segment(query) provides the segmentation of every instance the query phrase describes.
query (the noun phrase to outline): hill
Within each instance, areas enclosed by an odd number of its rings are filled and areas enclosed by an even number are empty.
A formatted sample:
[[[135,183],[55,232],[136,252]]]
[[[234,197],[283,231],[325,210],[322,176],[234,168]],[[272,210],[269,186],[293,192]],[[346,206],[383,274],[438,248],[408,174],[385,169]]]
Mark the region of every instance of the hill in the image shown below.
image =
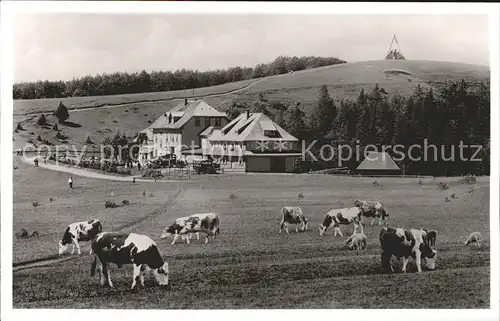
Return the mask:
[[[490,75],[488,67],[475,65],[447,62],[399,60],[395,61],[383,60],[342,64],[311,69],[280,75],[243,81],[216,86],[196,89],[195,96],[204,99],[207,103],[226,111],[234,102],[251,103],[258,99],[259,95],[270,101],[279,101],[286,104],[300,101],[307,111],[317,102],[319,86],[326,85],[332,98],[336,101],[344,99],[355,99],[361,90],[370,90],[376,84],[385,89],[388,94],[409,95],[417,85],[428,87],[438,87],[448,80],[465,79],[474,82],[487,81]],[[70,121],[75,123],[71,126],[60,126],[61,133],[68,137],[67,141],[71,144],[81,145],[89,135],[94,143],[100,143],[106,137],[113,135],[117,130],[130,136],[146,127],[160,115],[174,106],[183,98],[192,96],[193,90],[109,96],[69,98],[65,99],[14,100],[14,125],[21,121],[25,130],[14,135],[14,147],[23,147],[25,140],[34,139],[39,135],[44,139],[54,142],[55,131],[35,125],[38,114],[52,112],[61,100],[70,110]]]

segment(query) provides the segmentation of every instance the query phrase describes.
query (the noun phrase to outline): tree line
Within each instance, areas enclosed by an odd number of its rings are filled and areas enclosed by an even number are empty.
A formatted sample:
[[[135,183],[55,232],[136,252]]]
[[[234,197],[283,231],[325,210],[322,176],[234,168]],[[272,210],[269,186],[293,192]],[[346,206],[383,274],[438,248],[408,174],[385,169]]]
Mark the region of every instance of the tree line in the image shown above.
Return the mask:
[[[406,156],[397,164],[409,175],[425,175],[446,176],[471,174],[490,175],[490,83],[475,84],[464,80],[447,82],[437,90],[418,85],[410,97],[404,97],[398,94],[390,95],[382,88],[377,85],[369,92],[362,90],[356,100],[345,99],[335,103],[326,86],[320,88],[317,102],[312,111],[307,114],[300,102],[287,105],[281,102],[271,102],[262,97],[251,105],[235,102],[228,111],[230,116],[234,117],[243,109],[250,108],[267,114],[294,136],[301,140],[305,140],[307,146],[314,141],[318,141],[310,150],[318,159],[317,161],[310,158],[301,164],[303,170],[316,169],[344,166],[355,169],[363,159],[363,154],[359,162],[354,157],[339,164],[337,155],[327,162],[319,159],[321,145],[327,144],[336,147],[340,145],[350,145],[353,151],[359,145],[361,152],[366,145],[375,145],[378,151],[382,151],[382,146],[389,146],[401,145],[396,155],[393,147],[385,151],[396,159],[402,154]],[[476,154],[477,147],[464,148],[460,151],[460,144],[465,146],[480,145],[481,149]],[[427,148],[427,159],[424,159],[424,151]],[[472,157],[482,161],[471,161]],[[436,149],[427,146],[436,145]],[[420,146],[411,148],[412,144]]]
[[[333,57],[317,57],[311,56],[297,57],[279,56],[273,62],[265,64],[257,64],[254,68],[248,67],[235,67],[201,72],[196,70],[184,69],[173,71],[153,71],[149,73],[144,70],[138,73],[117,72],[110,74],[99,74],[95,76],[88,75],[80,78],[75,78],[69,81],[49,81],[25,82],[14,84],[13,89],[13,99],[34,99],[91,96],[113,95],[180,90],[206,87],[244,80],[282,74],[290,72],[331,65],[346,63],[346,61]]]

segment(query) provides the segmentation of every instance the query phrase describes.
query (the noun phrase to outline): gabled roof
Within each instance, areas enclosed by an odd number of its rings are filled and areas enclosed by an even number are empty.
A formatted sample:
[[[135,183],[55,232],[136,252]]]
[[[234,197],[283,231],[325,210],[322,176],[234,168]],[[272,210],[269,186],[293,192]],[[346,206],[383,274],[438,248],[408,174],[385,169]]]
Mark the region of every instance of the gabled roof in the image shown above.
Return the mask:
[[[357,170],[401,170],[396,164],[389,154],[385,152],[370,152],[357,168]]]
[[[271,141],[297,141],[299,140],[291,135],[268,117],[262,113],[253,113],[248,117],[246,113],[242,113],[219,131],[214,131],[213,134],[208,137],[209,140],[214,141],[260,141],[264,140]],[[264,131],[278,131],[278,137],[269,137],[264,135]]]
[[[152,129],[148,127],[140,132],[139,131],[139,135],[136,135],[138,136],[134,138],[133,142],[138,142],[140,137],[146,135],[148,141],[152,141],[153,139],[153,133]]]
[[[159,117],[155,122],[147,128],[156,129],[169,128],[176,129],[181,128],[194,116],[217,117],[227,117],[225,113],[220,112],[203,101],[201,100],[194,100],[189,102],[185,105],[183,101],[178,105],[168,112]],[[173,117],[182,117],[176,122],[169,122],[169,117],[171,114],[173,119]]]
[[[214,126],[210,126],[208,127],[199,134],[199,136],[206,136],[211,135],[215,128]]]

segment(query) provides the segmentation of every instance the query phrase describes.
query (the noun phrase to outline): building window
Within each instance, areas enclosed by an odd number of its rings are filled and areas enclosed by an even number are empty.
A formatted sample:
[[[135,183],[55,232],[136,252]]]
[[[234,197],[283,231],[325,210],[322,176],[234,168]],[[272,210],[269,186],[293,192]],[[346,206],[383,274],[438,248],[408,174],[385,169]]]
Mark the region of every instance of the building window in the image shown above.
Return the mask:
[[[215,117],[215,126],[216,126],[220,127],[221,125],[221,118],[217,117],[216,119]]]
[[[196,127],[200,127],[200,118],[199,117],[195,117],[195,125]]]

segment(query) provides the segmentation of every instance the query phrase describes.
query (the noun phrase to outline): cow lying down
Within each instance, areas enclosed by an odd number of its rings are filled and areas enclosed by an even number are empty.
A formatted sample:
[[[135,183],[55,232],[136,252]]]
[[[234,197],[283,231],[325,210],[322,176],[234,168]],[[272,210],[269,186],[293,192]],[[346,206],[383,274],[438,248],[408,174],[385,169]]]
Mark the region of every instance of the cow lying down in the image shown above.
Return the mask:
[[[427,234],[423,229],[419,230],[415,229],[406,230],[401,228],[383,228],[380,233],[379,236],[382,252],[381,258],[382,264],[382,269],[386,271],[390,271],[395,272],[390,262],[391,257],[394,256],[399,260],[402,256],[403,261],[402,271],[405,273],[410,256],[415,260],[418,272],[422,272],[421,265],[421,261],[424,260],[426,267],[430,270],[434,270],[437,257],[437,251],[430,246],[428,239]]]
[[[212,236],[212,240],[220,233],[219,224],[220,221],[218,213],[201,213],[199,214],[194,214],[190,216],[176,219],[173,224],[165,228],[162,232],[161,239],[164,239],[174,234],[174,238],[171,244],[174,245],[180,236],[182,239],[186,240],[187,245],[188,244],[192,234],[197,233],[199,240],[199,233],[206,233],[205,244],[209,242],[209,236]]]
[[[124,265],[133,264],[133,281],[130,289],[134,289],[138,281],[144,286],[144,275],[146,271],[152,270],[157,282],[161,285],[168,285],[169,275],[168,263],[163,261],[156,244],[152,239],[145,235],[130,233],[102,232],[97,235],[92,241],[92,248],[95,254],[95,258],[92,264],[91,271],[91,276],[95,276],[96,266],[100,277],[100,284],[104,285],[107,280],[109,286],[113,288],[109,270],[109,263],[114,263],[120,268]],[[97,262],[98,258],[100,263],[100,267],[97,267]]]

